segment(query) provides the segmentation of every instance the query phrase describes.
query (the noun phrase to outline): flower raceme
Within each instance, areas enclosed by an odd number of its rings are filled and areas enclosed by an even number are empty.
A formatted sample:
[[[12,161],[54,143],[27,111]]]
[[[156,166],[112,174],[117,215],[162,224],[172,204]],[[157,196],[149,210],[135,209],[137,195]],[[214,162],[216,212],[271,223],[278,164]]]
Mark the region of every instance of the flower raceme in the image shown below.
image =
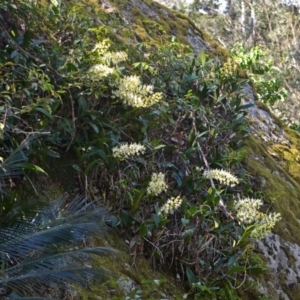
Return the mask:
[[[111,63],[116,65],[117,64],[121,62],[126,61],[128,57],[126,52],[121,51],[119,52],[108,52],[103,55],[102,60],[102,61],[106,62],[110,64]]]
[[[178,197],[172,197],[164,204],[160,210],[160,213],[169,214],[173,214],[176,209],[181,206],[182,200],[183,199],[179,197],[181,196],[176,196]]]
[[[237,185],[239,182],[238,178],[226,171],[219,169],[213,169],[209,170],[205,170],[203,174],[203,177],[209,179],[213,179],[217,180],[222,184],[233,187]]]
[[[121,145],[112,149],[113,155],[116,158],[120,160],[128,159],[130,157],[135,156],[139,156],[140,154],[144,154],[144,153],[146,150],[145,146],[142,145],[137,143],[127,144],[129,143],[125,143]]]
[[[260,215],[258,212],[258,210],[263,204],[262,200],[258,199],[247,198],[243,199],[240,199],[234,203],[234,207],[237,212],[236,216],[239,221],[245,224],[249,224],[260,220]]]
[[[114,68],[108,67],[107,65],[101,64],[96,64],[90,68],[88,72],[91,76],[91,79],[94,80],[102,80],[114,72]]]
[[[104,40],[101,42],[97,43],[92,51],[98,54],[98,58],[100,61],[109,65],[111,63],[115,65],[123,61],[126,61],[128,57],[127,53],[122,51],[112,52],[108,51],[108,50],[110,47],[110,41],[108,40]]]
[[[108,51],[109,47],[110,47],[110,43],[108,40],[104,40],[104,41],[97,43],[92,51],[93,52],[97,54],[97,56],[96,60],[98,63],[92,66],[88,71],[89,77],[93,80],[102,80],[107,77],[115,71],[115,68],[111,67],[112,65],[116,65],[121,62],[127,60],[128,57],[126,53],[122,51],[118,52],[112,52]]]
[[[154,93],[153,89],[154,89],[153,85],[143,85],[141,81],[139,76],[131,75],[120,79],[113,85],[118,87],[113,93],[115,97],[120,98],[123,102],[123,103],[133,107],[149,107],[162,100],[162,93]],[[92,52],[96,54],[96,59],[97,63],[88,70],[89,75],[92,80],[102,80],[111,74],[116,70],[111,65],[116,65],[122,61],[126,61],[128,57],[126,52],[121,51],[117,52],[112,52],[108,51],[110,44],[109,40],[104,40],[96,44]]]
[[[277,222],[281,220],[281,216],[280,213],[272,213],[268,215],[264,215],[264,216],[261,220],[256,228],[252,231],[251,236],[252,237],[258,239],[260,239],[264,238],[267,234],[271,233],[272,230]]]
[[[161,173],[153,173],[151,177],[151,180],[147,189],[147,194],[149,195],[156,196],[158,195],[167,189],[168,186],[167,185],[164,180],[164,174],[160,172]]]
[[[236,211],[236,217],[238,221],[244,224],[254,224],[256,225],[254,229],[251,234],[251,238],[261,239],[271,232],[277,222],[281,220],[281,215],[278,213],[272,213],[268,215],[258,211],[258,210],[263,204],[262,200],[258,199],[244,198],[246,199],[240,199],[234,203],[234,207]]]
[[[134,107],[149,107],[160,101],[162,98],[162,93],[153,93],[153,85],[143,85],[139,77],[135,75],[130,75],[132,76],[127,76],[121,79],[119,83],[118,90],[114,91],[114,95],[122,100],[124,104]]]

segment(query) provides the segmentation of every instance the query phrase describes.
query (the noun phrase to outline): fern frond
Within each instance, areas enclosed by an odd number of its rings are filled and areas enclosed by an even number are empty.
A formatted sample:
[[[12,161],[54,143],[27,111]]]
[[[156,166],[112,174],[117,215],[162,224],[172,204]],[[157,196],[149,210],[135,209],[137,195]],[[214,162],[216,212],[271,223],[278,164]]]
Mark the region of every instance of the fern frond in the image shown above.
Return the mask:
[[[92,269],[91,265],[94,257],[106,255],[113,252],[113,249],[105,247],[86,247],[90,239],[105,237],[111,229],[107,225],[111,218],[110,214],[103,208],[93,201],[89,201],[82,196],[78,196],[67,206],[65,205],[67,198],[61,198],[51,204],[46,208],[40,208],[31,216],[24,220],[20,219],[13,225],[0,231],[0,289],[9,294],[14,293],[19,296],[44,296],[38,293],[40,286],[50,289],[54,285],[60,286],[69,283],[73,283],[85,286],[93,280],[106,280],[109,276],[109,272],[104,269]]]

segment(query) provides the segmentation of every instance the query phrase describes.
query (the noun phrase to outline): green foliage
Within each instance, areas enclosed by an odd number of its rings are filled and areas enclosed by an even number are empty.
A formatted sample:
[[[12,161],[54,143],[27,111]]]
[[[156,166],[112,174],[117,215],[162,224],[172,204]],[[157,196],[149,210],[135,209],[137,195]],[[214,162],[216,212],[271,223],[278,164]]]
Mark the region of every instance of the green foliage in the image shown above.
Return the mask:
[[[262,90],[257,92],[267,104],[271,104],[275,103],[273,111],[280,118],[286,120],[288,124],[292,121],[296,123],[299,118],[298,110],[294,108],[299,106],[299,82],[298,78],[299,62],[298,40],[299,32],[299,24],[298,20],[299,6],[295,5],[286,5],[287,2],[273,1],[242,1],[227,1],[228,6],[225,11],[218,11],[218,7],[225,8],[212,1],[195,1],[187,7],[184,10],[200,29],[205,31],[224,47],[228,49],[232,48],[234,44],[242,42],[243,47],[249,52],[258,47],[268,52],[266,57],[259,59],[268,61],[268,57],[272,60],[271,64],[272,68],[268,75],[256,75],[259,85],[263,84]],[[203,14],[200,9],[204,10],[208,14]],[[270,97],[271,103],[267,98]]]
[[[196,293],[215,295],[214,289],[222,289],[222,281],[226,278],[238,285],[243,283],[245,274],[258,274],[264,271],[264,266],[253,264],[249,261],[248,246],[251,241],[251,234],[257,225],[241,225],[227,213],[228,220],[224,221],[224,214],[219,212],[221,200],[225,198],[227,203],[236,198],[236,192],[243,193],[242,188],[235,189],[228,187],[224,189],[209,182],[205,179],[199,166],[206,168],[213,166],[240,168],[240,163],[245,155],[243,151],[231,151],[231,147],[238,148],[244,135],[248,132],[244,109],[238,92],[245,81],[240,81],[234,71],[230,73],[224,71],[224,67],[213,60],[208,60],[203,52],[192,58],[190,50],[173,40],[168,46],[163,46],[150,57],[149,64],[154,70],[144,66],[141,70],[144,78],[151,78],[151,83],[167,93],[168,103],[160,103],[160,111],[143,115],[143,123],[148,124],[156,117],[156,125],[170,136],[165,136],[156,131],[156,127],[146,127],[144,141],[148,142],[149,150],[144,158],[131,158],[122,162],[120,166],[121,176],[116,177],[115,182],[121,183],[115,191],[128,201],[122,204],[128,207],[127,211],[123,209],[121,216],[122,224],[128,229],[133,228],[139,235],[132,237],[130,244],[133,249],[139,249],[141,243],[155,262],[176,266],[179,278],[186,277]],[[144,192],[149,183],[149,176],[153,171],[165,173],[165,179],[173,190],[154,196],[147,196]],[[179,206],[172,205],[168,196],[175,197],[179,194],[183,195]],[[167,202],[169,213],[164,213]],[[141,63],[135,63],[134,67],[141,67]],[[219,113],[223,118],[215,118]],[[127,198],[121,195],[126,192]],[[139,178],[146,178],[142,182]],[[151,136],[156,137],[151,141]]]
[[[241,162],[246,155],[240,148],[249,131],[245,111],[248,106],[243,104],[240,92],[247,80],[239,80],[236,64],[230,59],[223,64],[217,59],[209,59],[205,53],[194,54],[191,48],[178,42],[174,36],[167,44],[149,45],[143,42],[135,46],[120,46],[115,43],[110,29],[96,21],[102,15],[92,5],[88,8],[79,2],[53,1],[43,7],[26,1],[16,0],[17,6],[7,1],[2,5],[0,26],[3,32],[0,60],[1,85],[0,90],[2,113],[0,117],[2,168],[11,179],[12,170],[43,171],[39,166],[47,163],[47,155],[59,159],[61,152],[71,152],[76,158],[71,164],[78,174],[82,190],[93,199],[99,198],[118,214],[120,226],[130,242],[130,250],[135,258],[139,253],[151,256],[153,263],[174,268],[177,277],[190,283],[192,293],[214,297],[224,288],[226,297],[233,298],[234,293],[227,283],[237,287],[243,284],[248,274],[257,274],[265,270],[262,266],[251,262],[251,235],[257,225],[238,222],[233,204],[239,195],[251,197],[251,190]],[[60,238],[64,234],[71,244],[75,233],[82,237],[83,231],[92,234],[96,223],[81,224],[88,217],[98,217],[102,211],[97,208],[80,218],[81,214],[71,215],[68,230],[64,233],[64,218],[52,222],[61,226],[50,240],[55,250],[66,250]],[[7,252],[12,250],[12,242],[34,241],[23,256],[32,254],[33,262],[29,265],[44,269],[52,264],[51,259],[43,264],[38,261],[50,245],[40,238],[49,231],[44,223],[37,223],[44,231],[28,231],[25,239],[21,236],[4,247]],[[240,50],[236,55],[244,59],[241,66],[253,74],[271,71],[271,65],[259,64],[260,49],[256,49],[249,55]],[[217,178],[207,178],[202,171],[216,168],[236,173],[241,182],[239,186],[227,184]],[[7,277],[2,282],[12,289],[16,288],[10,279],[26,284],[28,294],[33,291],[32,286],[21,278]],[[46,272],[45,286],[60,279],[73,279],[73,274],[51,276]],[[143,20],[149,32],[163,33],[163,28],[154,21]],[[275,101],[278,90],[272,85],[266,88],[266,82],[259,83],[257,78],[257,85],[268,90]],[[3,23],[5,13],[13,20],[22,20],[16,25]],[[2,265],[17,268],[14,260],[8,261],[6,257]],[[91,252],[102,254],[100,250],[79,250],[80,254]],[[81,277],[80,271],[74,278],[86,282]],[[121,148],[123,152],[116,156],[116,149]],[[56,258],[65,259],[63,253]],[[43,22],[43,28],[36,25]]]
[[[247,74],[252,81],[254,85],[259,100],[260,100],[271,105],[273,105],[277,100],[284,101],[287,96],[288,92],[283,86],[278,75],[281,71],[280,69],[274,66],[274,62],[272,58],[265,59],[269,56],[267,51],[262,50],[260,46],[252,47],[248,52],[245,48],[241,43],[236,43],[231,50],[233,56],[236,63],[243,69],[247,71]]]
[[[291,124],[290,125],[289,127],[294,130],[300,132],[300,124],[299,123],[295,123],[295,122]]]
[[[61,299],[66,291],[66,283],[72,283],[86,286],[92,280],[103,281],[110,276],[107,270],[85,267],[87,261],[93,262],[93,256],[101,256],[109,254],[113,249],[102,247],[89,247],[92,238],[102,239],[107,234],[108,228],[107,224],[111,219],[106,210],[100,207],[94,202],[88,202],[84,197],[77,197],[66,207],[66,198],[55,201],[48,207],[40,209],[33,213],[27,213],[25,217],[9,215],[9,219],[5,218],[1,220],[0,240],[1,262],[1,276],[0,280],[1,292],[1,297],[5,296],[9,299],[14,299],[19,296],[49,296],[49,292],[54,298]],[[61,287],[65,288],[61,292]]]

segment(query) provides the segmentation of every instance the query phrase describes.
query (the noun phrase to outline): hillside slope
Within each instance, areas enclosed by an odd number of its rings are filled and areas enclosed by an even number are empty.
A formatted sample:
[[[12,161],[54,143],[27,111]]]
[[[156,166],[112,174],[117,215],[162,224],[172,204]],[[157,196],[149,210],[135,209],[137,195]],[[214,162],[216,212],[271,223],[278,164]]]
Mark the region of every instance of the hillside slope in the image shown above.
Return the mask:
[[[25,194],[21,182],[24,175],[33,186],[36,193],[53,186],[70,193],[80,192],[110,208],[118,218],[114,225],[120,237],[108,238],[107,244],[121,250],[120,269],[116,269],[116,257],[99,261],[104,266],[115,271],[118,280],[112,279],[106,286],[94,286],[88,291],[78,287],[77,298],[120,297],[146,282],[144,292],[134,291],[136,297],[143,299],[159,298],[180,299],[185,292],[180,288],[175,291],[176,280],[189,285],[186,296],[202,299],[297,299],[300,238],[296,235],[300,216],[299,194],[300,146],[298,133],[284,127],[264,106],[255,100],[255,94],[245,75],[234,63],[227,52],[200,30],[186,17],[155,2],[134,0],[126,1],[44,1],[39,5],[23,0],[13,0],[0,4],[0,26],[3,33],[0,38],[1,110],[1,156],[3,195],[3,207],[10,207],[4,195],[13,195],[14,199]],[[153,285],[162,284],[156,276],[171,282],[172,290],[166,284],[155,294],[151,293]],[[155,271],[161,269],[168,272],[151,274],[150,261]],[[249,203],[246,213],[242,203]],[[37,176],[32,175],[33,171],[42,172]],[[22,155],[16,158],[16,148]],[[124,288],[122,281],[130,282]],[[49,176],[43,174],[43,168]]]

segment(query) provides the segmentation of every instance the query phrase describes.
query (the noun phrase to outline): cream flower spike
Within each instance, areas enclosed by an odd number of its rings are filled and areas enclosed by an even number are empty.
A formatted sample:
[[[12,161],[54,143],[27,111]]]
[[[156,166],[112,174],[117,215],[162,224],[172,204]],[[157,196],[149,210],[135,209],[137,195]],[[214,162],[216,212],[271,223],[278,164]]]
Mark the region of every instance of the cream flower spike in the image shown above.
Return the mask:
[[[151,177],[151,180],[147,189],[147,194],[156,196],[163,192],[163,191],[167,190],[167,186],[168,187],[164,180],[164,174],[160,172],[161,173],[153,173]]]
[[[140,154],[144,154],[144,153],[146,150],[145,146],[140,144],[134,143],[131,144],[125,143],[121,145],[112,149],[113,155],[116,158],[120,160],[123,160],[133,156],[139,156]]]
[[[209,170],[205,170],[202,176],[208,179],[213,179],[217,180],[222,184],[233,187],[237,185],[239,182],[238,178],[233,175],[230,173],[224,170],[218,169],[213,169]]]
[[[179,197],[181,196],[176,196],[178,197],[171,197],[162,207],[160,211],[160,213],[169,214],[173,214],[176,209],[179,208],[182,202],[182,198]]]
[[[134,107],[149,107],[162,100],[162,93],[153,93],[154,86],[150,85],[143,85],[139,77],[135,75],[130,75],[132,76],[127,76],[121,79],[119,83],[118,90],[114,91],[114,95],[122,100],[124,104]]]

